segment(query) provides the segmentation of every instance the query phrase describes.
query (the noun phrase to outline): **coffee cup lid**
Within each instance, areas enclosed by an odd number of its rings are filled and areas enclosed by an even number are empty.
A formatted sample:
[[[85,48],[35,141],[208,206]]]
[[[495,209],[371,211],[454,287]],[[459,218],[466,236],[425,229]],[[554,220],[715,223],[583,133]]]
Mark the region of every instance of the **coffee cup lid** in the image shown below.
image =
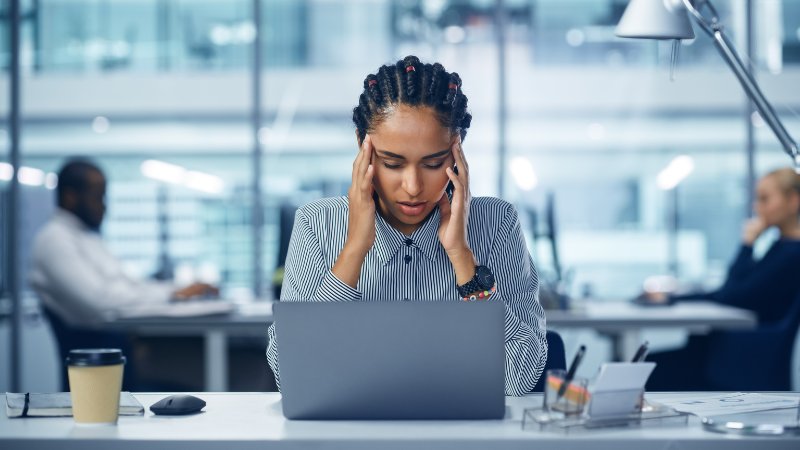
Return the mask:
[[[120,349],[75,349],[70,351],[66,361],[67,365],[72,366],[100,366],[124,364],[126,360]]]

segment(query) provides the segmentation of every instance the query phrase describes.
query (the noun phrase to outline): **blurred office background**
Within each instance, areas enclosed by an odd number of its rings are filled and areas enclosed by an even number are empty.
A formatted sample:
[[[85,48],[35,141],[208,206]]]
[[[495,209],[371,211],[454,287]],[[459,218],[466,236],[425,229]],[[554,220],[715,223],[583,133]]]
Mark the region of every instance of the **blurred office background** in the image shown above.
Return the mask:
[[[553,200],[562,289],[572,297],[624,302],[637,294],[649,276],[672,274],[684,284],[712,288],[719,284],[738,246],[742,222],[749,215],[753,177],[789,162],[775,138],[747,103],[743,92],[705,35],[681,45],[675,80],[670,82],[668,43],[616,39],[613,33],[627,0],[272,0],[178,0],[22,0],[21,5],[20,80],[21,186],[19,250],[24,276],[32,237],[53,211],[54,173],[68,155],[87,155],[100,162],[110,180],[103,236],[132,273],[219,282],[224,297],[244,301],[274,297],[272,284],[279,256],[281,207],[346,192],[356,148],[351,116],[366,74],[409,53],[461,73],[474,119],[464,146],[472,167],[473,195],[496,195],[515,203],[521,212],[530,248],[546,285],[557,279],[546,223],[549,198]],[[764,90],[793,135],[800,135],[800,2],[792,0],[722,0],[716,2],[731,37],[752,66]],[[56,368],[56,352],[46,328],[34,316],[22,321],[22,390],[56,390],[56,377],[42,370],[42,354],[49,352]],[[7,199],[12,170],[9,164],[9,2],[0,2],[0,215],[10,214]],[[0,391],[9,389],[9,326],[5,317],[0,324]],[[8,229],[3,229],[0,298],[8,298]],[[568,354],[581,338],[567,335]],[[260,33],[262,51],[254,58],[253,45]]]

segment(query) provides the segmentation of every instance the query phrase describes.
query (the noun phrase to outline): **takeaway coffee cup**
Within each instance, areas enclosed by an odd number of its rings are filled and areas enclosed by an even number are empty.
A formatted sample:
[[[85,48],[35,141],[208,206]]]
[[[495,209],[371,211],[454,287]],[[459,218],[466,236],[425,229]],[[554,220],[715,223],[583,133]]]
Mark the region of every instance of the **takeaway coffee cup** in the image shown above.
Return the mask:
[[[75,422],[82,424],[117,424],[124,365],[126,360],[120,349],[77,349],[71,350],[66,360],[68,371],[70,394]]]

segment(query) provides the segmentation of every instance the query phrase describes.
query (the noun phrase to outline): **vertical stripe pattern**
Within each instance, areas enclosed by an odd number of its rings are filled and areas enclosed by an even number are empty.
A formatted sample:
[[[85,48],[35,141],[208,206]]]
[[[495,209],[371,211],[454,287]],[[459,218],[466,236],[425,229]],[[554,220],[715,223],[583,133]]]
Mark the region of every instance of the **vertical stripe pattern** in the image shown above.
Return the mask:
[[[331,271],[345,243],[348,223],[348,202],[346,197],[323,199],[307,204],[297,211],[286,261],[281,301],[461,301],[457,292],[455,272],[437,236],[440,217],[438,206],[412,236],[405,236],[376,213],[376,239],[364,262],[356,290],[335,277]],[[517,212],[511,203],[492,197],[476,197],[471,200],[468,227],[468,242],[478,262],[490,268],[495,275],[497,291],[489,301],[502,301],[506,304],[505,333],[505,390],[507,395],[522,395],[532,390],[541,374],[546,360],[545,314],[538,300],[538,278],[532,258],[526,247]],[[267,357],[279,387],[278,344],[275,339],[274,326],[269,326]]]

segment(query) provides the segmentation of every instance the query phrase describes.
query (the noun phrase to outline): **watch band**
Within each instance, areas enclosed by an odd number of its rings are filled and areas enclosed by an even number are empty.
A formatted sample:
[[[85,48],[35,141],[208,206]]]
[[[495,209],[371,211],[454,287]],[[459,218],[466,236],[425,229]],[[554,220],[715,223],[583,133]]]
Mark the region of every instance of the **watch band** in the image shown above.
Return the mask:
[[[470,294],[481,290],[481,287],[478,282],[476,276],[473,276],[473,278],[465,284],[458,286],[458,292],[461,297],[468,297]]]
[[[469,298],[474,293],[479,293],[486,292],[487,296],[492,294],[488,291],[496,286],[495,285],[494,278],[489,269],[485,266],[479,265],[475,267],[475,273],[472,278],[472,279],[463,285],[457,286],[457,289],[460,296],[465,299]],[[485,275],[488,275],[488,279],[486,279]]]

